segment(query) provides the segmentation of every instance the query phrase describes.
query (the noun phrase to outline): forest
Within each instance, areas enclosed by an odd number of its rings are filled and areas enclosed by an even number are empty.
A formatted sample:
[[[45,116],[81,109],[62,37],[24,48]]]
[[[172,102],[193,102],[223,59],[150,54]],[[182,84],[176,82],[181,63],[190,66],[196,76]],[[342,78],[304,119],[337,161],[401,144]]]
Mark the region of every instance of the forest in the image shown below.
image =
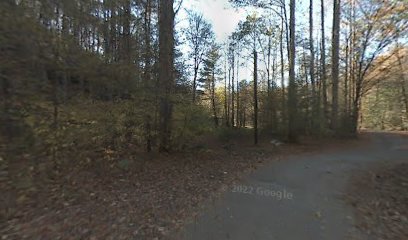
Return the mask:
[[[214,33],[213,23],[198,9],[188,9],[184,0],[0,0],[0,186],[4,196],[0,197],[0,204],[6,207],[0,211],[3,239],[21,239],[7,230],[11,219],[19,218],[19,204],[31,204],[34,199],[55,194],[65,199],[70,190],[64,190],[62,182],[73,182],[73,178],[87,178],[84,172],[96,172],[94,179],[108,176],[114,183],[127,174],[135,181],[139,175],[131,171],[148,171],[150,158],[165,165],[189,154],[221,155],[212,145],[228,152],[228,161],[232,161],[231,148],[239,148],[242,143],[253,152],[271,142],[295,147],[305,139],[316,141],[328,139],[354,141],[362,130],[407,131],[408,124],[408,2],[404,0],[303,0],[227,0],[228,8],[245,11],[245,16],[223,42]],[[57,193],[38,193],[39,189],[50,188],[56,184]],[[126,239],[130,236],[109,235],[108,239]],[[149,232],[139,236],[143,239],[152,239]],[[89,236],[84,233],[75,232],[73,236]],[[92,188],[99,188],[106,183],[95,184]],[[39,231],[31,236],[42,236]]]

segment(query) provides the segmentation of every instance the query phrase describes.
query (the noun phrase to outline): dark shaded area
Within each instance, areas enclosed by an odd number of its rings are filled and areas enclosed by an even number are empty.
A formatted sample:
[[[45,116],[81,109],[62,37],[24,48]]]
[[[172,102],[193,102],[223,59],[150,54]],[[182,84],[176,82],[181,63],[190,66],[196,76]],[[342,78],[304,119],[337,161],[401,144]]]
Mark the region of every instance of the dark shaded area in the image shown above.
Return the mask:
[[[369,170],[358,172],[353,178],[350,183],[349,202],[353,207],[357,216],[357,226],[372,239],[397,240],[404,240],[408,238],[408,162],[395,165],[384,165],[376,166]],[[408,145],[404,147],[408,150]]]

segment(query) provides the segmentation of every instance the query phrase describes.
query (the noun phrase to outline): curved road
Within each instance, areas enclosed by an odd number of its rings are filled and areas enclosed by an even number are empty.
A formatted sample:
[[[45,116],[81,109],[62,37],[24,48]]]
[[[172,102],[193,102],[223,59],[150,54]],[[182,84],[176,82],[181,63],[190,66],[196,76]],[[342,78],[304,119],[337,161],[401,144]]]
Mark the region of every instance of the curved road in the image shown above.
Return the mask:
[[[217,202],[211,206],[197,219],[186,227],[180,238],[187,240],[221,240],[225,239],[244,240],[320,240],[366,239],[354,227],[354,218],[352,209],[344,201],[346,184],[353,170],[360,169],[369,169],[370,165],[378,163],[392,164],[403,161],[408,161],[408,138],[400,135],[387,133],[368,133],[370,137],[370,143],[360,147],[293,156],[281,161],[272,163],[257,170],[240,183],[234,186]]]

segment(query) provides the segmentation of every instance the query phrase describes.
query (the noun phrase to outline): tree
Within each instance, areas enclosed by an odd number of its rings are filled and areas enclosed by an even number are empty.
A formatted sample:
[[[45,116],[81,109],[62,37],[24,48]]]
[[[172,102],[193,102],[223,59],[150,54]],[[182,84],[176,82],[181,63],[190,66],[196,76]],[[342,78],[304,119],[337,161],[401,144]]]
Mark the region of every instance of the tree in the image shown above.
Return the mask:
[[[310,0],[309,13],[309,38],[310,58],[309,70],[310,72],[310,77],[312,88],[312,120],[311,118],[313,128],[315,127],[315,123],[317,116],[318,111],[317,98],[316,90],[315,75],[315,56],[313,36],[313,0]]]
[[[226,47],[223,49],[225,50],[224,55],[224,120],[225,126],[229,127],[229,116],[228,95],[227,83],[229,76],[227,76],[227,72],[228,54],[228,48]]]
[[[281,90],[281,121],[282,125],[287,124],[287,98],[285,88],[285,68],[284,47],[284,43],[286,43],[286,49],[287,53],[286,55],[289,62],[290,55],[289,32],[289,27],[287,13],[287,4],[285,0],[229,0],[234,6],[238,8],[247,7],[252,7],[264,10],[269,10],[270,14],[265,16],[271,18],[278,16],[281,21],[279,41],[280,45],[280,54],[281,76],[280,74],[281,82],[280,86]],[[273,110],[272,114],[275,115],[274,110]],[[273,106],[273,102],[269,105]]]
[[[328,113],[328,107],[327,86],[327,81],[326,62],[326,58],[325,29],[325,17],[324,4],[324,0],[321,0],[321,33],[322,37],[321,50],[321,71],[320,76],[322,88],[323,109],[323,114],[325,121],[326,119],[325,124],[327,123]]]
[[[254,111],[253,115],[254,137],[254,143],[257,144],[258,142],[258,64],[258,43],[260,35],[265,32],[264,18],[258,17],[255,13],[247,16],[246,21],[239,23],[238,30],[238,39],[248,42],[248,47],[249,45],[253,55],[253,87]]]
[[[281,26],[279,38],[280,60],[280,68],[281,88],[281,96],[282,100],[281,113],[282,116],[281,117],[282,123],[284,124],[286,123],[287,115],[286,106],[285,95],[285,68],[284,51],[284,47],[283,43],[284,43],[283,39],[284,33],[284,18],[282,18],[281,21]]]
[[[234,33],[230,39],[230,41],[228,51],[229,74],[230,75],[229,82],[230,80],[229,84],[231,88],[231,109],[230,113],[231,119],[231,126],[234,127],[235,123],[235,54],[236,40],[234,35]]]
[[[169,151],[170,149],[171,126],[173,106],[171,99],[174,87],[174,23],[175,13],[173,8],[174,0],[160,0],[159,21],[159,74],[158,78],[160,89],[160,145],[159,147],[160,151]]]
[[[357,134],[358,123],[361,107],[361,101],[364,95],[375,85],[367,75],[368,73],[373,71],[381,65],[379,64],[373,64],[379,55],[385,52],[388,46],[394,42],[398,37],[407,34],[408,27],[408,21],[406,17],[407,6],[398,1],[373,1],[363,0],[357,4],[358,8],[353,5],[353,31],[352,35],[355,36],[351,47],[355,64],[351,73],[352,77],[353,91],[351,115],[350,130],[351,134]]]
[[[196,100],[197,79],[201,63],[202,63],[204,55],[208,50],[214,40],[214,35],[211,24],[205,20],[201,13],[193,12],[189,12],[188,17],[189,25],[185,32],[186,37],[191,49],[190,55],[193,59],[193,102],[197,101]]]
[[[362,100],[361,112],[364,117],[360,124],[364,127],[372,129],[387,130],[408,130],[408,105],[406,89],[408,83],[405,77],[407,70],[408,63],[407,59],[408,49],[400,46],[398,41],[396,45],[392,50],[377,57],[373,64],[378,66],[368,73],[366,78],[371,82],[372,86],[367,92]]]
[[[132,19],[131,8],[131,1],[129,0],[124,0],[122,8],[123,14],[122,12],[123,26],[123,30],[121,48],[121,60],[126,64],[131,64],[132,62],[131,54],[132,50],[131,31],[131,23]],[[150,1],[148,0],[146,8],[148,14],[150,11],[149,7]]]
[[[295,45],[295,13],[296,5],[295,7],[296,0],[291,0],[290,3],[290,53],[289,58],[290,56],[289,67],[289,76],[288,99],[288,108],[289,112],[288,127],[288,140],[292,142],[297,142],[297,109],[296,90],[295,67],[296,48]]]
[[[241,49],[239,40],[238,42],[237,40],[236,45],[237,54],[236,71],[236,110],[236,125],[238,128],[241,127],[241,124],[239,116],[240,116],[240,96],[239,79],[240,63],[239,58],[240,60],[240,49]]]
[[[277,31],[278,27],[275,23],[274,19],[263,17],[265,18],[265,23],[264,32],[259,36],[258,41],[261,48],[261,52],[263,57],[262,61],[264,64],[264,69],[260,68],[266,72],[266,95],[264,100],[265,116],[266,123],[265,125],[273,131],[277,130],[278,119],[277,119],[276,96],[276,79],[277,45],[278,41],[275,34]]]
[[[338,131],[338,98],[339,76],[339,53],[340,31],[340,0],[333,0],[333,18],[332,41],[332,65],[331,63],[332,70],[331,75],[332,73],[332,97],[331,126],[334,131]]]
[[[145,90],[143,91],[144,95],[144,99],[145,107],[148,108],[148,103],[151,98],[149,95],[152,95],[149,90],[153,84],[152,79],[152,59],[153,57],[151,39],[152,36],[151,31],[151,20],[152,11],[151,0],[146,0],[144,8],[144,22],[143,26],[144,34],[144,48],[145,50],[143,54],[144,58],[143,86]],[[144,124],[146,147],[146,151],[150,152],[152,148],[152,138],[151,134],[152,126],[151,122],[152,118],[152,112],[146,112],[144,118]]]
[[[210,94],[211,108],[212,108],[213,116],[215,127],[218,127],[219,123],[217,114],[216,97],[216,77],[221,73],[221,69],[217,65],[221,57],[219,51],[220,47],[214,43],[207,53],[205,57],[203,62],[204,66],[201,72],[202,81],[203,81],[206,88]]]

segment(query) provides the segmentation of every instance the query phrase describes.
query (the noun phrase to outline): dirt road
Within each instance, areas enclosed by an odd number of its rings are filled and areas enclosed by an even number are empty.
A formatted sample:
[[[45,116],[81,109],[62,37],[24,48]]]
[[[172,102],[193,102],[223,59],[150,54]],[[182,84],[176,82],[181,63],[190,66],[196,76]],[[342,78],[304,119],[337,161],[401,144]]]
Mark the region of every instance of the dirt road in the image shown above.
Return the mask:
[[[354,226],[355,220],[352,207],[345,203],[346,191],[346,185],[354,170],[368,169],[371,165],[379,163],[394,164],[408,160],[408,138],[396,134],[384,133],[369,133],[370,142],[364,146],[343,149],[329,150],[322,149],[320,153],[306,154],[289,157],[278,162],[274,162],[256,171],[239,183],[229,189],[219,201],[208,206],[206,211],[197,219],[187,226],[181,235],[180,239],[209,240],[231,239],[236,240],[276,240],[365,239]]]

